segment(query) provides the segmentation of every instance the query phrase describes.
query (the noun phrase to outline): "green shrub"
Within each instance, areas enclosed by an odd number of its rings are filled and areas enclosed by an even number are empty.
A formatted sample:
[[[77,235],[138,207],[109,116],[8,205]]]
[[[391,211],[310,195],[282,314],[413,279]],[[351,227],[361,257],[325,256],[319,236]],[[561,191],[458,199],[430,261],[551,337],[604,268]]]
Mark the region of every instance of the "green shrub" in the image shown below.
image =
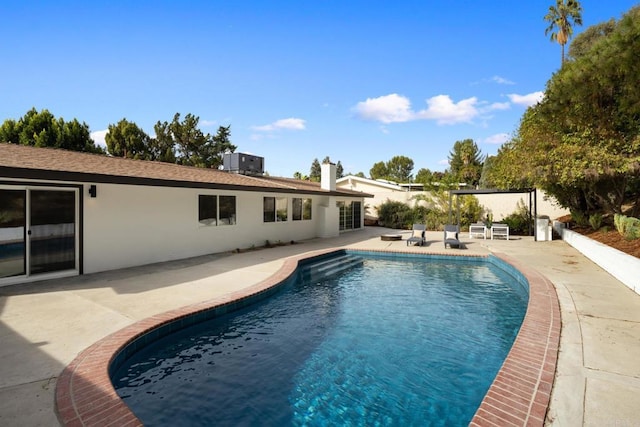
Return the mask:
[[[616,229],[620,234],[620,235],[624,236],[624,234],[625,220],[626,216],[619,214],[615,214],[614,217],[614,225]]]
[[[461,228],[467,228],[471,224],[480,221],[482,217],[483,212],[483,208],[476,197],[471,195],[466,195],[462,197],[460,205],[460,224]]]
[[[379,224],[382,226],[397,229],[404,229],[412,223],[413,219],[413,213],[411,208],[407,204],[397,201],[392,201],[388,200],[377,207]]]
[[[585,214],[581,212],[576,211],[572,211],[571,214],[572,219],[576,224],[576,225],[581,227],[585,227],[589,225],[589,220]]]
[[[589,223],[594,231],[596,231],[600,229],[602,225],[603,218],[601,214],[597,213],[592,215],[589,218]]]
[[[626,217],[625,222],[624,238],[628,240],[634,240],[640,238],[640,219],[632,217]]]
[[[525,205],[522,199],[520,199],[514,212],[506,217],[501,221],[509,226],[509,233],[516,235],[528,235],[531,224],[532,225],[533,221],[528,209]]]

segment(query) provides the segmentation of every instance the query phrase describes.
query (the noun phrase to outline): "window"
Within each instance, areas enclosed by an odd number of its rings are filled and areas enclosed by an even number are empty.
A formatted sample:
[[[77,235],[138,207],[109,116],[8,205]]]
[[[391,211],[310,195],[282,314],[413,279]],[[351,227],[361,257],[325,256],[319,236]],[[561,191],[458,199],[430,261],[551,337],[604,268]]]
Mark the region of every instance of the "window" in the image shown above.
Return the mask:
[[[312,199],[303,199],[303,220],[311,220],[312,218]]]
[[[275,197],[264,197],[263,202],[263,218],[264,222],[283,222],[288,220],[287,198]]]
[[[219,196],[219,225],[232,225],[236,224],[236,196]]]
[[[296,221],[299,220],[311,220],[312,199],[292,198],[292,220]]]
[[[276,198],[276,221],[278,222],[282,222],[287,221],[288,217],[287,200],[287,198]]]
[[[275,197],[264,197],[263,202],[263,218],[264,222],[275,222]]]
[[[236,224],[236,196],[203,195],[199,195],[199,204],[198,208],[199,214],[199,222],[204,225],[231,225]]]
[[[211,195],[199,195],[199,223],[207,225],[217,225],[217,196]]]

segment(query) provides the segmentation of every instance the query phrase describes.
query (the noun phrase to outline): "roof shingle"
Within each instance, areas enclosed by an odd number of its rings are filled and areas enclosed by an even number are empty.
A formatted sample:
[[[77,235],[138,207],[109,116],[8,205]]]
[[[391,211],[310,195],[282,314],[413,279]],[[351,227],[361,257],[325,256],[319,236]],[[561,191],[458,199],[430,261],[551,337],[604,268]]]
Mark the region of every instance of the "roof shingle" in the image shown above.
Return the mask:
[[[0,177],[25,178],[92,182],[101,182],[180,187],[243,189],[247,191],[293,192],[317,194],[370,197],[366,194],[348,190],[337,190],[332,192],[322,189],[319,183],[280,177],[242,175],[214,169],[199,168],[168,163],[129,159],[50,148],[39,148],[14,144],[0,143]]]

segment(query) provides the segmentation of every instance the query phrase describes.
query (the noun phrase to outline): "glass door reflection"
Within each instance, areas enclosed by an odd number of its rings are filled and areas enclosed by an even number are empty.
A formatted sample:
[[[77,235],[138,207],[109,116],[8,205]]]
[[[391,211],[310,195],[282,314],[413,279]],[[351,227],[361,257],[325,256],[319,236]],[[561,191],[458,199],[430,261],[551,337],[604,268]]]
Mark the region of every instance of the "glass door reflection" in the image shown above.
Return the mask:
[[[29,274],[37,274],[56,271],[76,269],[76,195],[75,191],[37,190],[30,190],[29,219]]]
[[[26,217],[25,212],[26,190],[18,190],[0,189],[0,278],[24,275],[26,272],[26,244],[25,237]]]

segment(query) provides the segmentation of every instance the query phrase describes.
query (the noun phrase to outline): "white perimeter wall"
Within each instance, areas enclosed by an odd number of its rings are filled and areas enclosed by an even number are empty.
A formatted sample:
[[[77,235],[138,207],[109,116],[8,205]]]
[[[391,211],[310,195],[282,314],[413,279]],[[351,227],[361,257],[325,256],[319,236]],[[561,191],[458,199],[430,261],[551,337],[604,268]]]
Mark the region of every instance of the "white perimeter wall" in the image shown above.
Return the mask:
[[[529,197],[528,193],[506,193],[504,194],[480,194],[474,195],[485,209],[486,213],[492,212],[495,223],[515,212],[519,201],[522,200],[525,206],[529,207]],[[365,192],[375,196],[364,200],[367,207],[365,212],[366,216],[377,218],[377,207],[381,204],[387,201],[397,201],[405,203],[412,207],[417,203],[427,206],[423,201],[418,202],[412,198],[420,194],[430,196],[430,192],[414,191],[402,191],[384,190],[370,186],[361,185],[357,190]],[[537,211],[538,215],[546,215],[553,219],[569,214],[568,209],[561,208],[553,201],[547,198],[543,192],[539,190],[537,192]],[[343,185],[342,188],[348,188]]]
[[[516,193],[507,193],[505,194],[483,194],[474,195],[485,209],[493,214],[493,218],[494,222],[498,222],[516,211],[519,201],[522,200],[526,208],[529,206],[529,193],[524,193],[520,194]],[[542,191],[538,189],[537,194],[537,212],[538,216],[546,215],[553,219],[569,214],[569,209],[560,208],[554,201],[548,199]]]
[[[85,185],[84,212],[84,272],[88,273],[178,259],[254,246],[264,246],[266,239],[273,243],[303,240],[315,237],[326,227],[319,225],[321,196],[250,192],[225,191],[108,184],[97,184],[97,198],[88,197],[88,185]],[[198,194],[236,195],[236,225],[205,226],[198,222]],[[289,205],[289,220],[285,222],[264,223],[263,218],[263,199],[265,197],[287,197]],[[291,221],[291,201],[293,197],[311,198],[313,202],[312,209],[312,221]],[[338,229],[337,219],[334,230]]]

